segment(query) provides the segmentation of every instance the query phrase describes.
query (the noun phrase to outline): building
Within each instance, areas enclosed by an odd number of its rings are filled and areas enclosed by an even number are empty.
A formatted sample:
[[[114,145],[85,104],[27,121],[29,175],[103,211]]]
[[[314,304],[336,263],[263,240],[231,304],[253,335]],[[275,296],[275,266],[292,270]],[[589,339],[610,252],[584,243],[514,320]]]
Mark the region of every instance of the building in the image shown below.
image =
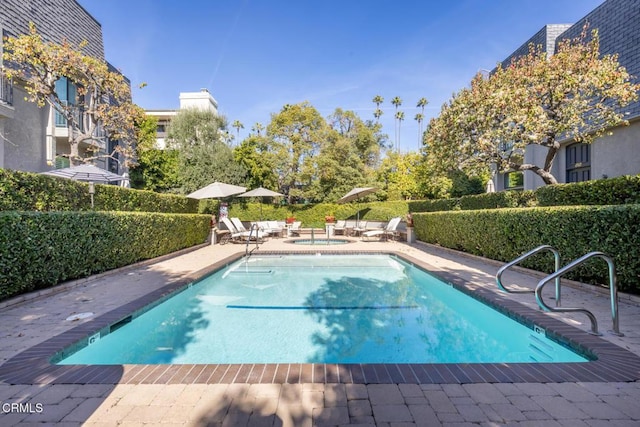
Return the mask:
[[[180,105],[179,109],[187,109],[192,108],[211,112],[216,116],[218,113],[218,103],[207,89],[203,88],[198,92],[186,92],[180,93],[179,97]],[[157,118],[157,125],[156,144],[157,148],[162,149],[166,147],[165,139],[168,126],[173,117],[177,114],[178,110],[145,110],[146,115]]]
[[[601,55],[618,54],[618,60],[636,80],[640,77],[640,0],[607,0],[575,24],[547,25],[506,58],[502,63],[507,65],[513,58],[527,53],[529,44],[541,45],[548,55],[552,55],[559,40],[577,38],[588,21],[590,29],[599,29]],[[562,141],[562,147],[554,162],[552,173],[562,183],[576,182],[617,176],[640,174],[640,100],[629,105],[623,110],[630,125],[611,129],[613,135],[600,137],[591,144],[582,144],[569,140]],[[495,190],[516,189],[534,189],[544,185],[542,179],[532,171],[497,174],[495,181]],[[528,147],[525,153],[525,163],[543,164],[547,151],[545,147],[533,145]]]
[[[0,74],[0,168],[37,172],[49,170],[55,167],[68,166],[68,159],[62,156],[70,152],[65,119],[48,106],[40,108],[35,104],[25,100],[26,92],[19,84],[9,81]],[[28,33],[30,21],[35,24],[38,32],[45,40],[59,42],[65,39],[76,45],[84,41],[88,42],[84,52],[104,61],[104,50],[102,29],[100,24],[80,5],[74,0],[55,0],[36,2],[20,0],[3,0],[0,9],[0,32],[3,37],[12,36]],[[99,158],[95,165],[116,173],[124,172],[116,159]],[[56,84],[59,93],[71,97],[75,94],[73,85],[67,84],[66,80],[60,79]],[[98,154],[111,153],[118,141],[106,141],[100,145]],[[80,146],[80,156],[88,146]],[[114,67],[109,64],[111,70],[116,71]]]

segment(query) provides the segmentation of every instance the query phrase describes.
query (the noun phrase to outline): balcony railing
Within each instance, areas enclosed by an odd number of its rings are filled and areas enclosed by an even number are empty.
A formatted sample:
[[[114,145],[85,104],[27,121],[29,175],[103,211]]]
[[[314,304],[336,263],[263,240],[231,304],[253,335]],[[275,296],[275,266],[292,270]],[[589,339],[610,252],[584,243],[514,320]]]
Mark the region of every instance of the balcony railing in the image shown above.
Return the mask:
[[[0,103],[4,103],[9,105],[13,105],[13,84],[11,79],[7,78],[0,72]]]

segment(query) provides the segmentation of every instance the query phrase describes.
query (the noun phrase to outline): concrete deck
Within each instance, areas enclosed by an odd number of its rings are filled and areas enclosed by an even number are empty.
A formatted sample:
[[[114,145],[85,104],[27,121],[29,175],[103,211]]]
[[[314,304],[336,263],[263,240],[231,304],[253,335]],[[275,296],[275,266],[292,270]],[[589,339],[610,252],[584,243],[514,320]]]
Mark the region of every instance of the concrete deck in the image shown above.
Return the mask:
[[[20,365],[10,363],[34,347],[42,349],[45,342],[87,325],[101,316],[106,316],[172,283],[189,282],[194,273],[246,249],[243,245],[204,246],[185,254],[145,263],[64,285],[37,297],[22,298],[0,304],[0,371],[5,373],[0,383],[0,425],[256,425],[310,426],[315,425],[371,425],[388,426],[433,425],[601,426],[636,426],[640,421],[640,383],[636,381],[540,381],[405,383],[374,384],[370,383],[305,382],[303,377],[296,383],[261,383],[249,376],[242,382],[211,384],[184,381],[185,375],[177,382],[179,368],[165,367],[161,374],[134,370],[124,365],[114,381],[103,383],[56,381],[56,371],[22,383],[8,380],[7,366],[17,371],[28,371],[29,359],[22,360]],[[285,243],[285,239],[273,239],[261,246],[260,251],[393,251],[424,263],[453,282],[467,283],[508,303],[519,302],[530,310],[538,310],[532,295],[506,295],[497,291],[493,277],[501,264],[421,244],[412,245],[396,242],[362,242],[330,247],[298,247]],[[636,298],[621,294],[620,315],[621,338],[610,333],[611,318],[608,294],[564,286],[562,306],[584,306],[592,310],[598,319],[603,340],[628,350],[635,356],[640,355],[640,308]],[[559,315],[539,312],[541,316],[587,331],[591,325],[583,314]],[[519,270],[505,274],[505,283],[533,288],[540,278],[528,272]],[[69,316],[85,312],[95,313],[90,319],[73,321],[66,320]],[[638,375],[638,367],[632,363],[629,367],[630,378]]]

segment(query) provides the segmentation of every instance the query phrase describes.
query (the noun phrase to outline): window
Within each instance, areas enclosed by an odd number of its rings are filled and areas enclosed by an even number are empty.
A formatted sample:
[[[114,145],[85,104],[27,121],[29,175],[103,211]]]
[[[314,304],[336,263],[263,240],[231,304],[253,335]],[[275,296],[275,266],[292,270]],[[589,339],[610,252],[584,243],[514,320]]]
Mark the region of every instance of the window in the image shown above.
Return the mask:
[[[566,147],[566,183],[587,181],[590,180],[590,144],[576,143]]]
[[[504,188],[509,190],[520,189],[524,189],[524,173],[517,171],[509,172],[504,175]]]
[[[55,86],[56,93],[64,105],[77,105],[77,93],[76,86],[65,77],[61,77],[56,81]],[[65,117],[56,111],[55,114],[55,123],[57,127],[67,127],[67,122]]]

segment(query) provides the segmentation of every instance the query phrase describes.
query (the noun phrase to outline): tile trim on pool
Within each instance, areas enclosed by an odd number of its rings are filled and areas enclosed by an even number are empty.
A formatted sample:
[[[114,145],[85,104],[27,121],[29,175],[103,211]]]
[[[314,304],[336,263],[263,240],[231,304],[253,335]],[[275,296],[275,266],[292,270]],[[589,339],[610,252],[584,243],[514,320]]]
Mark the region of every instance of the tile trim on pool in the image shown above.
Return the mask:
[[[640,357],[599,337],[590,334],[512,300],[498,298],[498,293],[466,281],[449,272],[442,271],[427,263],[395,251],[339,251],[323,250],[321,254],[382,254],[396,256],[443,279],[459,290],[471,295],[507,315],[528,324],[534,324],[544,328],[549,336],[598,359],[581,363],[523,363],[503,364],[499,363],[481,364],[474,363],[442,364],[197,364],[175,365],[54,365],[49,361],[53,356],[72,345],[129,316],[138,314],[162,301],[191,283],[218,270],[243,257],[241,252],[214,263],[208,267],[188,275],[148,294],[28,349],[10,359],[0,367],[0,382],[11,384],[124,384],[299,383],[469,383],[586,382],[626,382],[640,380]],[[316,254],[319,250],[293,251],[263,251],[259,255]]]

